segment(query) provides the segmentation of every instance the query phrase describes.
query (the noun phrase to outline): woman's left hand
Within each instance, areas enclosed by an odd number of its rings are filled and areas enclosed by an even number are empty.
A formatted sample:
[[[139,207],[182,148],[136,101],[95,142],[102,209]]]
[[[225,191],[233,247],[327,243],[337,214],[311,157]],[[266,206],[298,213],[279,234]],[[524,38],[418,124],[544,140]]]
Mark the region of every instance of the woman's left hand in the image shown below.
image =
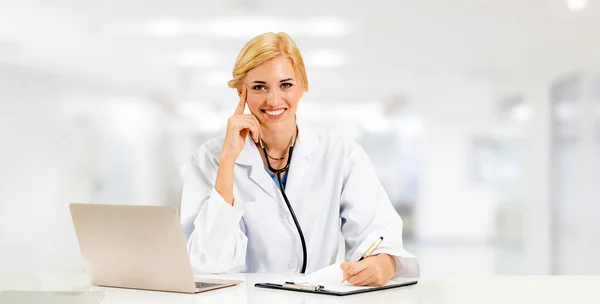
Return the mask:
[[[387,254],[378,254],[366,258],[361,261],[351,262],[344,262],[340,264],[340,266],[343,272],[343,280],[347,281],[356,286],[381,286],[386,284],[389,280],[395,276],[396,272],[396,262],[394,258]]]

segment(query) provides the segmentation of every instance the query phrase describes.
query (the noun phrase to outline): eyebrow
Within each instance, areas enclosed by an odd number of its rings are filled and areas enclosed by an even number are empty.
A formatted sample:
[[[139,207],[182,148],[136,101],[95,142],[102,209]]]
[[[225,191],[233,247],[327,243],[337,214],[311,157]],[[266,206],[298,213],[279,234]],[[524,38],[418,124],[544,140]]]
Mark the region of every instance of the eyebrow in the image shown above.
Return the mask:
[[[292,78],[288,78],[286,79],[280,80],[280,83],[290,81],[296,81]],[[253,81],[250,83],[265,84],[267,83],[265,81],[255,80],[257,81]]]

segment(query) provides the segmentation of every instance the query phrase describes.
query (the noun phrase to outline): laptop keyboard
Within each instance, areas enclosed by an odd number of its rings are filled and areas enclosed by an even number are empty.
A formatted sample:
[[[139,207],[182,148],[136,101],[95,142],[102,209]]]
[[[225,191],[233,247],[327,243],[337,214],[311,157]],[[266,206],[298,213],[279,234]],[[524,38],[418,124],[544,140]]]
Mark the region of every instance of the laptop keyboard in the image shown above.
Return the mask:
[[[197,288],[204,288],[218,286],[222,285],[224,284],[215,283],[197,282],[195,282],[196,289]]]

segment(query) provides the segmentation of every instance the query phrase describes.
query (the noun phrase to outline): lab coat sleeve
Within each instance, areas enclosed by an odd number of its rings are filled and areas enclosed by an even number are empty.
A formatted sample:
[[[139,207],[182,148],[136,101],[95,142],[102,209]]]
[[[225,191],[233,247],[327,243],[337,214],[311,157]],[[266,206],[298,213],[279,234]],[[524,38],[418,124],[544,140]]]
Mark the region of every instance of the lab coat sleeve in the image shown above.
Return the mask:
[[[377,238],[383,236],[384,240],[373,254],[385,253],[395,258],[396,262],[396,277],[408,277],[415,278],[420,276],[419,264],[415,256],[406,251],[403,247],[402,233],[403,223],[401,218],[391,203],[383,187],[367,154],[357,143],[352,143],[352,147],[346,159],[340,206],[341,222],[341,230],[346,242],[346,261],[357,261]]]
[[[218,166],[217,161],[208,156],[206,144],[197,150],[190,165],[185,168],[181,204],[181,220],[192,267],[196,272],[209,273],[244,272],[246,255],[247,241],[242,220],[243,210],[236,206],[229,205],[214,188]]]

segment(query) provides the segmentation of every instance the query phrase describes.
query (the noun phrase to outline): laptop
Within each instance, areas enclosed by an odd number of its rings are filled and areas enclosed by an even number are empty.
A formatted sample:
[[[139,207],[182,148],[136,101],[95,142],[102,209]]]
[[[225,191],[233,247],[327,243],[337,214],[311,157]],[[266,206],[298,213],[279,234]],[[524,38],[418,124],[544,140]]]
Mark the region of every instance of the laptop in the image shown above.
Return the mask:
[[[197,282],[195,281],[180,221],[178,209],[172,206],[149,206],[90,204],[74,203],[69,206],[79,245],[91,283],[98,286],[187,293],[197,293],[236,285],[244,282],[236,280],[203,279]]]

